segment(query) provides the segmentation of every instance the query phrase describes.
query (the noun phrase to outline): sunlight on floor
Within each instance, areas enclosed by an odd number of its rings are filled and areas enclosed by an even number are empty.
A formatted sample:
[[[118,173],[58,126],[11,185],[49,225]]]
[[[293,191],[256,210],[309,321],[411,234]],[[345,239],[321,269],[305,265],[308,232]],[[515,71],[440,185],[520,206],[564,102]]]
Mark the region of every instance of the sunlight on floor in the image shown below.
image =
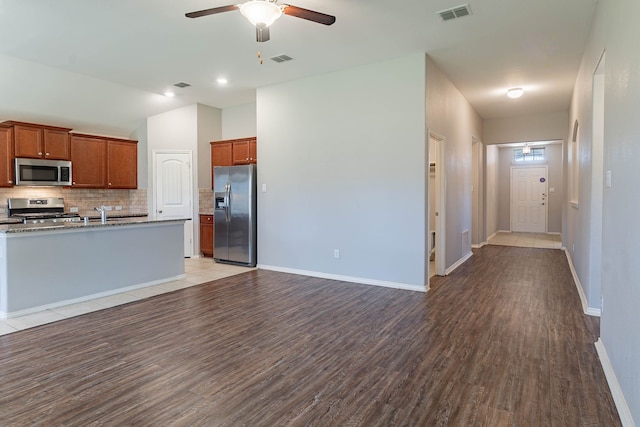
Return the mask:
[[[508,232],[500,231],[488,240],[488,244],[493,245],[513,246],[524,247],[544,248],[557,249],[561,249],[562,247],[561,234],[534,233],[514,232]]]
[[[0,336],[21,330],[92,312],[173,291],[242,273],[254,269],[245,267],[215,263],[212,258],[185,258],[185,271],[186,277],[180,280],[160,284],[116,294],[79,303],[58,307],[27,315],[8,319],[0,319]]]

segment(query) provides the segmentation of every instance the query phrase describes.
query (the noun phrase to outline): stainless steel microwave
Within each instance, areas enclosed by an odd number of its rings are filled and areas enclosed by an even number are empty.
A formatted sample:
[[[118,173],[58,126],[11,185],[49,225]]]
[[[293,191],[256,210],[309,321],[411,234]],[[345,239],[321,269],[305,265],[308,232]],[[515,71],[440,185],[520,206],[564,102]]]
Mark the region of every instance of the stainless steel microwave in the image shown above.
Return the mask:
[[[71,186],[72,182],[72,170],[70,161],[58,160],[15,158],[15,172],[16,176],[15,185],[30,186]]]

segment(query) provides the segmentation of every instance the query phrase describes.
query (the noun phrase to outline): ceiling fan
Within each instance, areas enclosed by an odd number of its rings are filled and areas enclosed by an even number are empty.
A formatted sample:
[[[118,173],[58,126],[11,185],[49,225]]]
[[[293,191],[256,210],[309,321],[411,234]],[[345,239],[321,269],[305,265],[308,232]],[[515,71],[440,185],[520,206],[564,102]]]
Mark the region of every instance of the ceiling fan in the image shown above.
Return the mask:
[[[256,36],[258,42],[265,42],[270,39],[269,26],[283,14],[299,18],[326,25],[332,25],[336,20],[335,16],[330,15],[286,4],[277,5],[277,0],[250,0],[240,4],[217,7],[188,13],[184,15],[189,18],[195,18],[220,13],[232,11],[237,9],[256,27]]]

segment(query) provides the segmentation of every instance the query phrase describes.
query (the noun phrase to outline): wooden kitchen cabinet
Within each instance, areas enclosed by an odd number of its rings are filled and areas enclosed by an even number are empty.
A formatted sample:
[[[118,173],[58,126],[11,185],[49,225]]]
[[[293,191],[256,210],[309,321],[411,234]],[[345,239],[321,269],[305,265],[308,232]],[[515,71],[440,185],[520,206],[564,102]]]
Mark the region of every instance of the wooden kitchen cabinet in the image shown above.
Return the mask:
[[[107,140],[87,135],[79,135],[75,134],[70,137],[70,145],[72,168],[72,186],[78,188],[105,188],[107,183]]]
[[[114,189],[133,189],[137,188],[137,141],[111,140],[107,140],[107,188]]]
[[[10,126],[0,126],[0,187],[12,187],[14,184],[14,160],[13,128]]]
[[[214,187],[214,175],[213,170],[214,166],[232,166],[233,164],[232,152],[233,148],[233,144],[230,142],[211,142],[211,174],[212,190]]]
[[[200,214],[200,252],[206,257],[213,257],[214,245],[214,228],[213,215],[206,215]]]
[[[257,145],[255,137],[211,142],[212,189],[214,187],[213,166],[227,166],[253,164],[257,163]]]
[[[256,146],[256,138],[247,138],[249,139],[235,140],[233,143],[233,165],[240,165],[253,164],[257,163]]]
[[[70,160],[70,146],[69,131],[72,129],[49,126],[15,122],[4,122],[13,125],[14,151],[15,157],[63,160]]]
[[[137,141],[125,140],[81,134],[71,134],[71,152],[73,187],[84,188],[133,189],[137,188]]]

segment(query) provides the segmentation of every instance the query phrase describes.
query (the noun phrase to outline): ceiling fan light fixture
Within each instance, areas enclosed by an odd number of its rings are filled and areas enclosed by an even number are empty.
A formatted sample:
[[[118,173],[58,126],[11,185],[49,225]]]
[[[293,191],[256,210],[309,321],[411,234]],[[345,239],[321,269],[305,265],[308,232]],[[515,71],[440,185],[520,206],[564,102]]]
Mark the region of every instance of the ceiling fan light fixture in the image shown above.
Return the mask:
[[[257,27],[268,27],[277,19],[282,15],[282,8],[272,1],[266,0],[251,0],[239,5],[240,10],[243,16],[247,18],[251,24]]]
[[[515,99],[520,97],[523,95],[524,91],[523,89],[518,87],[519,88],[512,88],[507,91],[507,96],[513,99]]]
[[[522,153],[525,154],[530,154],[531,150],[530,145],[529,147],[528,143],[525,143],[525,144],[522,149]]]

